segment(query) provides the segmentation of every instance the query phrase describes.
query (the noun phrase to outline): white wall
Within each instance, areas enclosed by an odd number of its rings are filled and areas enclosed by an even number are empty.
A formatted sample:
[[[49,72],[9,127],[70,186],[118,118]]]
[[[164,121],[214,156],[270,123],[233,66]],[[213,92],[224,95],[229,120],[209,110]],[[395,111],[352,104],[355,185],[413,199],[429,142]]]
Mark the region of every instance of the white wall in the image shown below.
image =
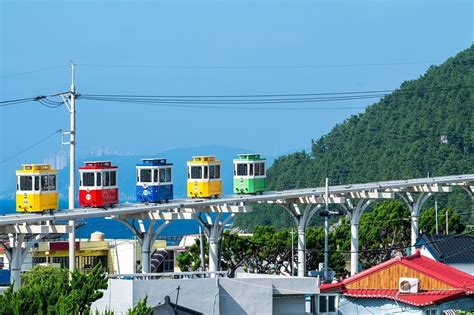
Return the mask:
[[[108,240],[111,247],[110,252],[113,258],[113,273],[127,274],[131,274],[136,273],[136,240]]]
[[[109,279],[109,285],[102,298],[94,303],[92,307],[102,312],[107,309],[113,309],[118,314],[125,314],[126,310],[137,303],[146,296],[148,296],[148,306],[154,306],[163,303],[166,295],[170,296],[172,303],[176,301],[178,285],[179,289],[179,305],[207,314],[258,314],[264,315],[276,314],[301,315],[305,314],[305,294],[319,294],[318,280],[314,278],[284,277],[276,277],[261,275],[245,278],[219,278],[193,279],[127,280]],[[276,297],[278,300],[274,306],[274,301]]]

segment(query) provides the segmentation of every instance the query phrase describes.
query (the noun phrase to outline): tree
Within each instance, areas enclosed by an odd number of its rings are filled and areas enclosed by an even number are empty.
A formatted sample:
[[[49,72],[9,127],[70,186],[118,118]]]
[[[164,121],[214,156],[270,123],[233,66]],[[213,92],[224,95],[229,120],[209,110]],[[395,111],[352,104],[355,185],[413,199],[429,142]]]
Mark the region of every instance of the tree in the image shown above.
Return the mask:
[[[181,271],[194,271],[198,270],[201,266],[200,245],[200,239],[196,237],[195,243],[191,246],[184,252],[177,256],[176,260],[179,267]],[[207,269],[208,256],[209,250],[209,245],[206,238],[203,236],[204,250],[205,260],[204,265]]]
[[[139,301],[132,309],[128,309],[127,314],[130,315],[149,315],[153,313],[153,308],[147,306],[147,296],[145,296],[144,299]]]
[[[402,251],[410,246],[411,239],[410,235],[410,213],[407,207],[399,200],[392,200],[377,204],[372,211],[367,212],[362,215],[359,225],[360,255],[360,260],[366,268],[376,265],[391,258],[392,252],[395,249]]]
[[[67,270],[53,267],[37,266],[23,276],[23,284],[17,291],[13,291],[13,286],[10,286],[0,297],[0,315],[40,314],[90,314],[91,303],[103,296],[102,290],[106,289],[108,280],[101,265],[100,264],[95,266],[90,274],[83,274],[76,270],[72,274],[71,285],[69,283]]]
[[[316,228],[308,228],[306,232],[307,263],[307,270],[314,270],[318,269],[320,263],[324,263],[324,228],[320,227]],[[329,266],[336,274],[336,276],[340,276],[346,274],[345,265],[346,259],[343,252],[348,249],[344,246],[340,246],[340,242],[339,237],[343,236],[344,239],[347,239],[347,234],[346,235],[342,226],[329,233],[328,238]]]
[[[474,94],[471,87],[474,83],[473,61],[474,57],[474,44],[440,65],[431,67],[418,79],[404,82],[399,88],[376,103],[368,106],[364,113],[357,114],[336,125],[329,133],[311,142],[311,149],[309,153],[302,151],[279,157],[267,171],[268,190],[276,190],[322,186],[326,177],[330,179],[331,185],[402,179],[418,177],[474,173],[474,133],[473,129],[474,105]],[[267,205],[251,213],[239,214],[234,220],[234,225],[251,232],[256,225],[271,225],[278,228],[291,227],[291,218],[275,205]],[[457,211],[465,211],[472,208],[472,203],[468,195],[455,188],[444,198],[439,198],[439,203],[442,208],[451,207]],[[463,216],[467,224],[474,224],[474,215]]]
[[[240,236],[236,233],[229,232],[225,231],[220,241],[221,245],[220,256],[220,265],[223,270],[228,270],[228,277],[234,277],[235,273],[237,269],[245,265],[248,269],[248,262],[251,258],[253,253],[255,253],[254,248],[255,247],[250,237],[244,236]]]
[[[446,211],[448,214],[448,232],[451,234],[457,234],[461,233],[465,230],[466,226],[461,220],[461,216],[457,213],[451,208],[440,210],[438,212],[438,232],[441,234],[446,234]],[[430,234],[436,234],[436,227],[435,208],[430,208],[425,210],[421,213],[420,220],[420,231]]]

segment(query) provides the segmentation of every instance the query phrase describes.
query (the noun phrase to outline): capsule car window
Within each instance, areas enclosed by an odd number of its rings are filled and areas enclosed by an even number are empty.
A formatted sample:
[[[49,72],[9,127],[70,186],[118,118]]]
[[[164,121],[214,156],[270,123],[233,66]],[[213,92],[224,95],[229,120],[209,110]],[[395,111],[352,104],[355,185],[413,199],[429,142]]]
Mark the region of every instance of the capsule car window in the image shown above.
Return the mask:
[[[30,176],[22,176],[20,179],[20,190],[32,190],[32,177]]]
[[[247,164],[237,164],[237,175],[240,176],[246,176],[247,174]]]
[[[151,174],[152,174],[150,169],[141,169],[140,172],[140,181],[143,182],[151,182]]]
[[[83,180],[83,186],[89,187],[90,186],[94,186],[94,173],[84,173],[82,174]]]
[[[115,186],[116,184],[116,171],[111,171],[110,174],[110,184],[111,186]]]
[[[166,173],[165,180],[167,182],[171,182],[171,177],[172,179],[171,172],[171,168],[167,168],[165,169]]]
[[[56,175],[49,175],[49,179],[48,186],[50,191],[52,191],[56,190]]]
[[[165,178],[166,176],[165,169],[160,169],[160,183],[162,183],[166,182],[166,178]]]
[[[49,190],[48,183],[48,175],[42,175],[41,178],[41,187],[42,191],[47,191]]]
[[[191,179],[201,179],[202,173],[202,167],[200,166],[192,166],[191,169]]]

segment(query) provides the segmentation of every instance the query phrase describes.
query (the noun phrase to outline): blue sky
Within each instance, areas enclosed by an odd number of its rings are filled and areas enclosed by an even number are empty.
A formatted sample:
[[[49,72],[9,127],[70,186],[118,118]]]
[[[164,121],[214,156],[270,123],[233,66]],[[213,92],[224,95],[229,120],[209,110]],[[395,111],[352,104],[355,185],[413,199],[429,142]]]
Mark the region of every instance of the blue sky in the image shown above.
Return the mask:
[[[80,94],[205,95],[307,93],[393,89],[405,80],[418,78],[430,64],[438,64],[471,44],[473,39],[473,1],[233,1],[11,1],[1,0],[1,63],[0,100],[6,100],[60,92],[69,89],[69,60],[77,63],[77,87]],[[243,111],[171,108],[130,104],[96,103],[84,100],[77,103],[78,152],[83,155],[99,146],[113,152],[148,154],[192,146],[219,145],[243,148],[269,155],[276,155],[310,146],[310,140],[325,134],[335,125],[371,104],[370,100],[321,103],[314,107],[361,107],[352,109],[309,111]],[[0,109],[0,161],[60,128],[68,129],[68,114],[65,108],[51,109],[32,103]],[[59,137],[54,137],[8,163],[0,164],[0,177],[9,174],[21,161],[36,162],[61,150]],[[23,73],[57,66],[61,67],[27,74]],[[92,65],[128,65],[128,67],[87,66]],[[372,67],[367,64],[393,64]],[[130,67],[145,65],[168,67]]]

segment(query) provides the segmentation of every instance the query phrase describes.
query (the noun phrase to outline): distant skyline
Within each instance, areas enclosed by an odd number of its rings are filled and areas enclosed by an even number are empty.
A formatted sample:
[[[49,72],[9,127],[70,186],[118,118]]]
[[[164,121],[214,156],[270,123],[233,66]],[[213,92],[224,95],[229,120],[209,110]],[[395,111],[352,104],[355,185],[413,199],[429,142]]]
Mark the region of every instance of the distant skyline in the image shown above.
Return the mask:
[[[438,64],[471,45],[473,40],[473,1],[231,1],[17,1],[1,0],[0,100],[4,100],[58,93],[69,89],[70,81],[69,61],[77,63],[77,89],[80,94],[206,95],[313,93],[396,89],[403,81],[419,78],[431,64]],[[305,104],[316,107],[358,107],[350,109],[299,111],[223,110],[176,108],[79,100],[77,105],[78,153],[84,154],[100,147],[112,152],[149,155],[174,149],[214,145],[240,148],[275,156],[298,149],[309,148],[312,141],[329,132],[333,127],[376,101],[366,100]],[[68,111],[63,107],[51,109],[34,102],[0,109],[0,161],[14,154],[60,128],[69,130]],[[60,152],[60,136],[55,136],[37,147],[0,166],[0,178],[13,175],[12,171],[23,161],[41,161]],[[285,103],[285,107],[302,105]]]

